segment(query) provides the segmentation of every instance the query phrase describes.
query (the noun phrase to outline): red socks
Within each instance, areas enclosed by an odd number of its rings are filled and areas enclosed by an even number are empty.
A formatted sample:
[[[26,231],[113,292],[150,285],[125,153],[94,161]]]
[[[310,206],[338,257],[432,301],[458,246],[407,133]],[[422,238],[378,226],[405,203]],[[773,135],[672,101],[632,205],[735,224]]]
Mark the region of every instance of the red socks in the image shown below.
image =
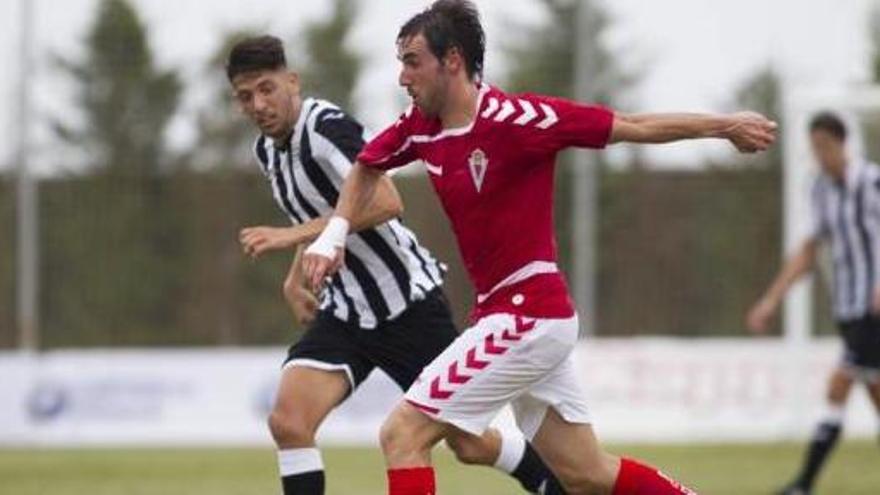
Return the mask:
[[[397,469],[390,469],[387,471],[388,483],[388,495],[435,495],[436,491],[435,484],[434,470],[431,466],[424,467]]]
[[[619,473],[611,495],[697,495],[696,493],[664,475],[654,468],[639,463],[630,459],[622,458]]]
[[[662,474],[654,468],[639,463],[630,459],[622,458],[620,469],[613,491],[611,495],[696,495],[696,493]],[[432,467],[424,467],[397,469],[391,469],[387,470],[388,482],[388,495],[436,495],[434,471]]]

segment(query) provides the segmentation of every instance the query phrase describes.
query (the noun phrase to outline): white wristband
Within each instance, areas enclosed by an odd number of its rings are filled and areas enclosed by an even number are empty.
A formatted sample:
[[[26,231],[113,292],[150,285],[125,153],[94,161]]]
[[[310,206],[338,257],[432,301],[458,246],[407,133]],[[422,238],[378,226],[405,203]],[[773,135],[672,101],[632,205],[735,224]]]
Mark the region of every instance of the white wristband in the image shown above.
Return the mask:
[[[315,254],[326,257],[331,259],[335,258],[337,249],[344,248],[349,229],[349,223],[345,218],[338,216],[332,216],[326,227],[313,243],[308,246],[305,252],[307,254]]]

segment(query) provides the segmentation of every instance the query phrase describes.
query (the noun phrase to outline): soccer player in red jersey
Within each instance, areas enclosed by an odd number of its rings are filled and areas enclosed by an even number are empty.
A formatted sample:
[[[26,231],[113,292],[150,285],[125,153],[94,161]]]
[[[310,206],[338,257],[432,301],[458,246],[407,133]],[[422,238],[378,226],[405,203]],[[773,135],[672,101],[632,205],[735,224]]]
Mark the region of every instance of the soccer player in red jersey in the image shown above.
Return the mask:
[[[344,185],[336,210],[321,236],[306,250],[303,269],[315,287],[343,263],[342,250],[354,212],[368,205],[382,172],[422,159],[452,225],[466,267],[477,292],[471,327],[427,367],[383,425],[381,441],[387,464],[390,495],[423,495],[436,493],[430,450],[442,438],[454,444],[483,433],[501,408],[511,403],[518,424],[570,494],[657,495],[694,493],[650,467],[603,452],[594,434],[570,357],[578,336],[578,321],[563,277],[558,268],[553,221],[553,178],[556,153],[567,147],[598,148],[617,142],[660,143],[699,138],[724,138],[744,153],[764,150],[774,142],[776,125],[759,114],[746,112],[729,115],[665,114],[623,115],[604,108],[533,94],[509,94],[482,81],[485,38],[476,8],[467,0],[439,0],[404,24],[397,38],[398,56],[402,64],[399,81],[413,99],[413,105],[391,126],[364,147]]]

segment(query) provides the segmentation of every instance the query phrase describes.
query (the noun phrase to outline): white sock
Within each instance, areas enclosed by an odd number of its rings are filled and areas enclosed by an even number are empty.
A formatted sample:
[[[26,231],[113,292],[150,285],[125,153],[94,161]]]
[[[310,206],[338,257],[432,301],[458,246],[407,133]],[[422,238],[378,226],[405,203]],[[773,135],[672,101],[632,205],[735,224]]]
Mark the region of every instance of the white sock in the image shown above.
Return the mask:
[[[526,442],[523,436],[518,432],[513,432],[499,431],[501,438],[501,444],[499,456],[495,462],[494,467],[506,473],[511,474],[515,471],[523,457],[526,449]]]
[[[323,463],[319,449],[315,448],[295,448],[291,449],[278,450],[278,456],[279,470],[281,477],[296,475],[304,473],[323,470]]]
[[[841,425],[843,422],[845,414],[845,407],[840,405],[828,404],[824,413],[821,420],[821,423],[826,424],[837,425]]]

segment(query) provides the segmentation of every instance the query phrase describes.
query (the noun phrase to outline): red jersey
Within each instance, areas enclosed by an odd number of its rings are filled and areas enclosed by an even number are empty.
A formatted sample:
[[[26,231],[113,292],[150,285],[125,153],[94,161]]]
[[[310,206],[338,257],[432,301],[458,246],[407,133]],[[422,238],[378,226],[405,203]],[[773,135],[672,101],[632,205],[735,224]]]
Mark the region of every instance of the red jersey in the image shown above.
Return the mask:
[[[553,217],[554,164],[557,153],[567,147],[603,148],[608,142],[613,122],[613,112],[603,107],[582,105],[568,100],[532,94],[512,95],[484,84],[480,89],[476,118],[466,127],[444,130],[439,119],[428,119],[413,106],[394,124],[365,146],[357,158],[363,165],[386,170],[402,166],[416,160],[422,160],[454,230],[464,263],[478,294],[474,317],[478,318],[494,312],[505,312],[543,318],[570,317],[574,312],[565,282],[556,265],[557,255]]]

